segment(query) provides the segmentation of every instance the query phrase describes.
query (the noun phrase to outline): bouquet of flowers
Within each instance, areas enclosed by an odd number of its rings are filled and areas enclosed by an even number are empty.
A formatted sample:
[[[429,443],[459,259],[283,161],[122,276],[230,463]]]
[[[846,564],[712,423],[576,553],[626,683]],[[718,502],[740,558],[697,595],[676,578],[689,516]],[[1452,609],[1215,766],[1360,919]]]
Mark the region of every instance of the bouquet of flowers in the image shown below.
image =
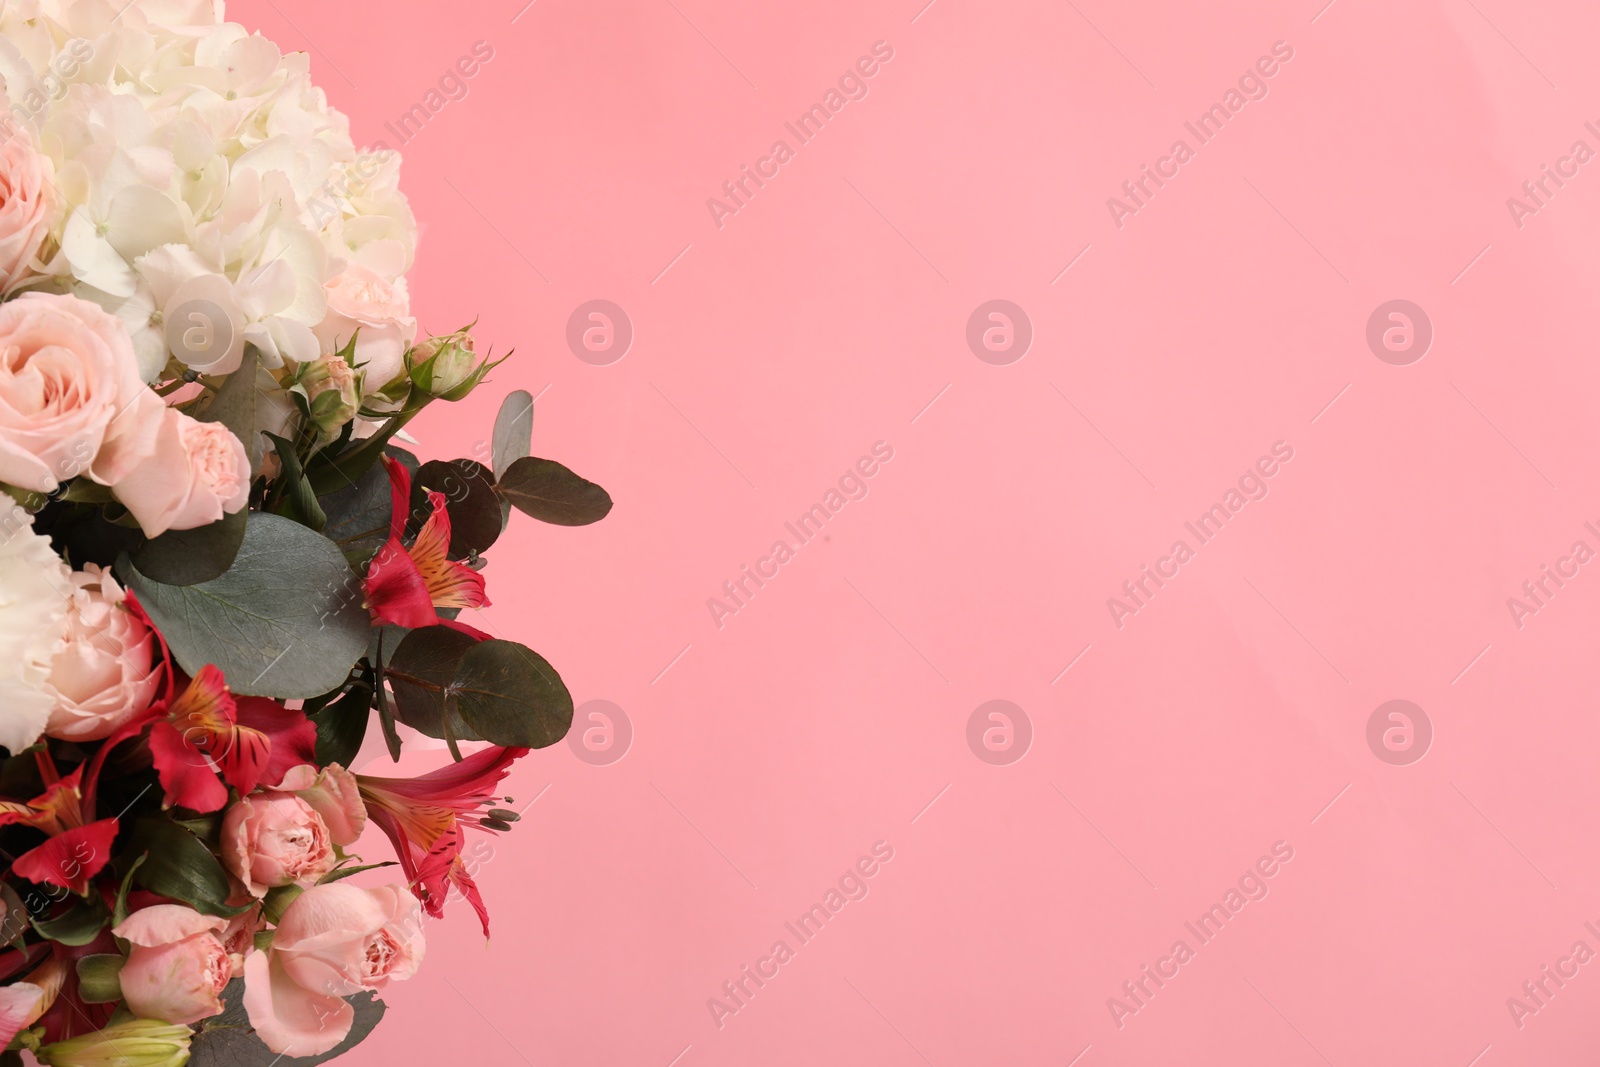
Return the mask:
[[[464,399],[496,364],[477,352],[471,329],[420,337],[405,285],[417,238],[392,150],[360,151],[309,75],[307,59],[223,19],[221,0],[0,0],[0,508],[0,1054],[0,1062],[66,1065],[323,1062],[361,1041],[385,1010],[373,995],[423,962],[423,918],[465,899],[488,932],[488,914],[461,850],[467,829],[506,832],[517,818],[499,786],[514,761],[565,736],[573,701],[554,668],[533,651],[462,622],[460,612],[486,605],[483,558],[517,509],[549,524],[587,525],[610,511],[608,494],[558,463],[530,456],[532,398],[513,392],[475,458],[422,462],[399,446],[405,426],[432,402]],[[351,771],[372,719],[396,761],[404,732],[441,740],[451,762],[416,779],[371,777]],[[393,845],[378,857],[354,852],[369,824]]]

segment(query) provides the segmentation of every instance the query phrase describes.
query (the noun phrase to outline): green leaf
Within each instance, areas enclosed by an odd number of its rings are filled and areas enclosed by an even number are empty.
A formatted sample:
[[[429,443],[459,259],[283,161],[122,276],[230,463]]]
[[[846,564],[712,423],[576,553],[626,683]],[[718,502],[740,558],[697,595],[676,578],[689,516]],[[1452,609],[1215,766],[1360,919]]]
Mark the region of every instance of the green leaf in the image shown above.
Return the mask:
[[[399,761],[402,749],[402,744],[396,729],[394,716],[389,703],[386,686],[380,682],[376,687],[376,705],[379,715],[381,729],[391,758],[395,762]],[[407,631],[397,627],[384,626],[378,628],[374,641],[373,661],[377,666],[380,680],[386,665],[384,651],[387,635],[393,649]]]
[[[385,469],[380,465],[375,465],[363,474],[356,483],[319,498],[327,520],[321,532],[339,546],[348,560],[360,564],[370,559],[388,539],[392,509],[390,482]]]
[[[250,457],[252,473],[259,471],[263,450],[257,431],[256,407],[259,388],[257,383],[258,353],[254,345],[246,344],[240,367],[226,378],[205,409],[196,416],[199,421],[220,423],[228,428],[244,445]]]
[[[126,560],[119,567],[186,672],[192,676],[210,662],[222,670],[234,694],[289,699],[314,697],[340,686],[366,648],[371,631],[360,582],[334,543],[292,520],[264,513],[250,514],[243,544],[232,568],[216,580],[180,587],[153,581]]]
[[[451,527],[448,555],[455,560],[465,559],[473,552],[483,552],[493,545],[502,532],[501,500],[496,492],[494,479],[489,469],[473,461],[463,459],[450,461],[431,461],[422,465],[413,483],[417,494],[432,490],[443,494]],[[424,506],[418,513],[425,519],[432,509]]]
[[[129,910],[127,904],[127,899],[133,883],[134,876],[147,859],[147,855],[140,855],[133,861],[121,882],[113,909],[113,926],[119,926],[128,918]]]
[[[112,1003],[120,1000],[122,996],[119,975],[126,961],[121,954],[96,954],[78,958],[76,964],[80,997],[87,1003]]]
[[[374,687],[367,677],[354,684],[344,696],[325,707],[315,715],[316,736],[316,760],[321,767],[335,762],[348,768],[356,758],[366,735],[374,696]]]
[[[492,448],[493,470],[502,477],[514,461],[530,455],[534,410],[533,397],[527,391],[517,390],[507,395],[501,406],[494,425]]]
[[[234,563],[244,539],[248,513],[242,509],[214,523],[195,529],[170,531],[147,542],[135,551],[132,558],[139,571],[154,580],[173,586],[193,585],[220,577]]]
[[[385,672],[393,690],[395,713],[400,721],[430,737],[460,740],[482,740],[450,707],[447,697],[462,659],[479,642],[473,637],[444,626],[432,626],[409,631],[395,650]]]
[[[460,718],[476,735],[497,745],[542,748],[559,742],[567,734],[573,715],[573,699],[555,669],[538,654],[514,642],[490,640],[475,644],[461,659],[448,693]]]
[[[384,1016],[387,1006],[368,991],[345,998],[355,1012],[349,1034],[338,1046],[323,1054],[307,1057],[287,1057],[272,1053],[254,1032],[243,1005],[244,979],[233,979],[220,995],[225,1006],[222,1013],[204,1020],[191,1043],[188,1067],[311,1067],[344,1055],[369,1036]]]
[[[94,941],[108,924],[112,916],[97,894],[86,900],[75,896],[66,910],[55,916],[47,919],[36,917],[32,918],[32,924],[37,932],[44,937],[72,947],[80,947]]]
[[[134,882],[154,893],[188,904],[204,914],[229,917],[243,913],[249,906],[231,907],[226,902],[231,890],[227,873],[205,844],[184,828],[162,816],[148,816],[137,820],[130,838],[128,855],[135,857],[145,853],[145,861],[133,873]]]
[[[409,406],[390,418],[388,424],[372,436],[358,442],[335,457],[328,456],[326,452],[319,454],[307,471],[313,491],[320,496],[354,485],[383,456],[389,440],[421,410],[421,405]]]
[[[298,455],[290,442],[274,434],[263,433],[272,443],[283,468],[278,488],[273,493],[273,510],[281,512],[283,507],[287,507],[289,515],[314,530],[322,531],[327,518],[303,471]]]
[[[375,863],[339,868],[328,873],[318,880],[318,886],[338,881],[356,874],[371,870],[397,865],[396,861],[384,861]]]
[[[514,506],[535,519],[556,525],[579,526],[593,523],[605,517],[612,508],[612,499],[602,487],[583,478],[555,461],[526,457],[514,461],[500,478],[498,490]]]

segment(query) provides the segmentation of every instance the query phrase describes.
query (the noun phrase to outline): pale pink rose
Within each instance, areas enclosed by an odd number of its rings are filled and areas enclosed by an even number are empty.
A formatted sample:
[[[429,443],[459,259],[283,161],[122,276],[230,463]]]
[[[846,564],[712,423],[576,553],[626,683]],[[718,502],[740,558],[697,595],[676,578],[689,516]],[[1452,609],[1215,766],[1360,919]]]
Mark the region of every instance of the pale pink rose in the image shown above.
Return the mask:
[[[346,848],[358,840],[365,828],[367,817],[365,805],[359,794],[359,787],[354,775],[336,762],[320,770],[309,764],[301,764],[290,769],[276,789],[280,792],[293,793],[315,810],[327,826],[333,843]]]
[[[255,950],[255,935],[266,928],[267,924],[262,903],[247,893],[240,893],[236,890],[227,901],[232,907],[248,903],[249,907],[239,915],[227,920],[227,926],[217,935],[235,964],[234,977],[242,975],[243,960]]]
[[[53,737],[80,742],[104,739],[130,719],[149,707],[160,680],[154,632],[143,620],[124,606],[125,594],[110,572],[92,563],[71,575],[72,593],[68,601],[65,644],[51,660],[47,691],[56,700],[44,732]]]
[[[369,889],[338,882],[311,888],[290,903],[277,926],[271,951],[252,954],[245,962],[245,1005],[252,1027],[274,1053],[298,1056],[318,1055],[336,1046],[347,1035],[354,1012],[342,998],[364,990],[382,990],[388,983],[412,977],[424,955],[420,904],[401,884]]]
[[[243,508],[248,500],[251,479],[249,457],[242,442],[221,423],[202,423],[170,407],[160,415],[153,454],[116,484],[114,494],[135,518],[147,536],[155,537],[169,530],[184,530],[205,526]]]
[[[315,331],[319,340],[330,351],[343,347],[353,335],[357,337],[354,363],[365,372],[363,385],[370,392],[379,389],[400,374],[404,365],[404,355],[417,336],[417,322],[409,313],[409,298],[401,282],[391,283],[375,272],[355,263],[349,263],[342,272],[326,283],[327,315]]]
[[[0,482],[39,492],[51,492],[68,479],[83,473],[104,485],[114,485],[153,452],[164,404],[141,380],[132,344],[121,321],[95,304],[71,295],[29,293],[0,305]]]
[[[291,793],[264,792],[239,799],[223,818],[220,851],[223,863],[256,897],[263,897],[269,888],[293,884],[310,887],[337,864],[329,831],[321,816],[305,801]]]
[[[235,973],[237,964],[217,935],[227,926],[227,919],[202,915],[185,905],[159,904],[136,911],[112,931],[132,945],[120,977],[123,998],[135,1016],[183,1026],[220,1013],[224,1009],[219,995]]]
[[[0,146],[0,289],[8,292],[36,273],[32,266],[53,222],[55,197],[51,177],[52,163],[38,151],[34,133],[26,127],[15,127]]]

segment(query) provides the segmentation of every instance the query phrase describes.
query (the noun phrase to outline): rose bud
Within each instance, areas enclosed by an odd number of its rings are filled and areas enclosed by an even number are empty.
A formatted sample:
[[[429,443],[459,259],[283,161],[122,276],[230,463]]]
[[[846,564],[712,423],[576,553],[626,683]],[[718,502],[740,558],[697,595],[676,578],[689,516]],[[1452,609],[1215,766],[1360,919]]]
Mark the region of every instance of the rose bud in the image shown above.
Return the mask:
[[[169,1024],[154,1020],[136,1018],[123,1014],[113,1018],[109,1025],[78,1037],[44,1046],[34,1054],[41,1067],[183,1067],[188,1062],[190,1043],[193,1033],[187,1026]]]
[[[91,563],[70,576],[72,591],[67,604],[66,643],[52,658],[47,686],[56,699],[45,732],[54,738],[80,742],[104,739],[130,719],[148,708],[160,681],[155,635],[146,621],[124,606],[126,595],[109,571]]]
[[[114,935],[130,942],[132,947],[120,974],[121,993],[130,1010],[142,1018],[186,1025],[220,1013],[224,1009],[219,995],[242,963],[231,957],[218,935],[228,926],[227,919],[203,915],[185,905],[160,904],[137,911],[112,930]]]
[[[263,897],[268,889],[292,884],[310,887],[337,864],[328,825],[306,801],[290,793],[266,792],[243,797],[229,809],[222,823],[221,858],[225,866],[257,897]]]
[[[450,401],[460,400],[470,393],[497,362],[481,361],[475,351],[474,341],[467,329],[453,334],[429,339],[408,352],[406,362],[409,377],[416,386],[435,397]]]
[[[342,428],[358,415],[362,396],[361,375],[341,355],[335,354],[301,366],[292,390],[305,400],[311,420],[325,437],[336,437]]]

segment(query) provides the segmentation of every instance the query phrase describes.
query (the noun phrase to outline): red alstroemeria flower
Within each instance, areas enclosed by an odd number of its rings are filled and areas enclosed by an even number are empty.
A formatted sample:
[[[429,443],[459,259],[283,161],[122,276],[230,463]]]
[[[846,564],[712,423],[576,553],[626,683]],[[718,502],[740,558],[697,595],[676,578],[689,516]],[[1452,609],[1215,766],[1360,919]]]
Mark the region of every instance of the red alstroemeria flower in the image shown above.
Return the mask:
[[[244,795],[259,785],[268,767],[272,742],[265,732],[238,724],[238,708],[221,671],[209,663],[150,725],[149,746],[169,807],[176,805],[200,812],[219,811],[228,801],[228,792],[217,774]]]
[[[440,623],[437,608],[476,608],[488,605],[482,575],[448,557],[451,528],[443,494],[432,490],[427,494],[432,511],[409,550],[402,541],[410,508],[411,478],[406,466],[390,457],[382,458],[391,482],[392,513],[390,538],[372,559],[364,583],[365,600],[374,621],[414,629]]]
[[[28,825],[49,835],[49,840],[17,857],[11,868],[12,872],[33,882],[65,888],[81,896],[88,893],[90,881],[110,860],[112,844],[118,829],[117,819],[112,818],[86,823],[79,784],[83,768],[82,764],[65,778],[57,778],[52,760],[41,751],[38,762],[47,784],[44,793],[28,802],[0,801],[0,825]]]
[[[366,805],[369,819],[386,833],[393,844],[411,889],[431,916],[441,917],[450,884],[458,888],[478,913],[487,938],[489,931],[487,912],[479,892],[460,857],[464,826],[474,826],[485,830],[483,810],[501,801],[496,789],[514,762],[530,749],[490,747],[431,773],[412,779],[391,779],[356,775],[360,794]]]
[[[314,761],[315,727],[303,713],[262,698],[235,698],[226,685],[221,671],[208,663],[172,700],[156,703],[147,715],[129,722],[105,740],[91,762],[89,780],[93,783],[110,752],[121,743],[149,729],[149,748],[164,791],[166,807],[180,806],[201,812],[219,811],[228,801],[228,784],[245,795],[261,784],[275,785],[291,767]]]

